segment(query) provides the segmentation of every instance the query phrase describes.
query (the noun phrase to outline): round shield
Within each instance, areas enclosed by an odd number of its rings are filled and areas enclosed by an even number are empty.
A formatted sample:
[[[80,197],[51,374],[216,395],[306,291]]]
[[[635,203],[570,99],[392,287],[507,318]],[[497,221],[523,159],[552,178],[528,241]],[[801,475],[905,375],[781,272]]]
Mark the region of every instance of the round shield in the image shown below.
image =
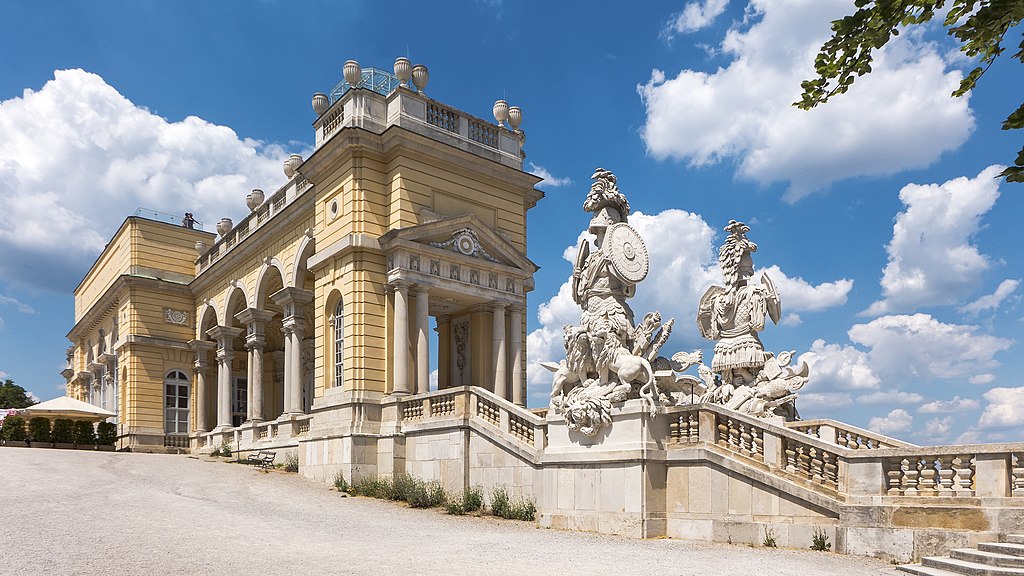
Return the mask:
[[[646,277],[649,267],[649,257],[648,252],[639,234],[629,224],[620,222],[608,227],[603,245],[616,272],[619,277],[629,283],[636,284],[642,281]]]

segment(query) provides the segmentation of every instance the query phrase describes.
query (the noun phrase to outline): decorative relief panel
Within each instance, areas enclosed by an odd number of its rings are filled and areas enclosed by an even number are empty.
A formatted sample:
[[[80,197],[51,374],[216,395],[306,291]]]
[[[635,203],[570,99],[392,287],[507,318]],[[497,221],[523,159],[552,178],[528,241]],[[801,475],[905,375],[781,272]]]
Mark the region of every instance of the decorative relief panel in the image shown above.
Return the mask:
[[[455,264],[451,264],[449,268],[449,278],[453,280],[460,280],[461,271],[460,266]]]
[[[480,281],[480,274],[478,270],[472,269],[474,270],[470,270],[470,283],[475,285],[479,285]]]
[[[175,310],[168,308],[165,311],[165,323],[175,324],[176,325],[187,326],[189,323],[189,313],[186,311]]]
[[[515,293],[515,283],[513,279],[511,278],[507,278],[506,281],[505,291],[509,293]]]
[[[410,270],[416,271],[420,271],[420,259],[419,255],[414,254],[410,256],[409,266]]]
[[[440,276],[440,261],[435,259],[430,259],[430,275]]]
[[[492,289],[498,289],[498,283],[497,274],[491,272],[488,276],[488,287]]]

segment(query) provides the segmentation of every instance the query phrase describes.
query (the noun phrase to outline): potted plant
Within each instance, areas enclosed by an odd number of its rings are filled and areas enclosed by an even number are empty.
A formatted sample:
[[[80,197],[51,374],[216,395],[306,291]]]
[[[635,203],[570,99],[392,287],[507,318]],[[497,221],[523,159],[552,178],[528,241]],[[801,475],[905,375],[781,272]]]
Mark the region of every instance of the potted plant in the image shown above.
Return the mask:
[[[84,450],[95,450],[96,436],[94,426],[92,422],[78,420],[74,422],[74,442],[77,449]]]
[[[56,419],[53,424],[51,436],[54,443],[54,448],[67,449],[74,449],[74,432],[73,421],[68,419]]]
[[[110,422],[102,422],[97,425],[97,449],[104,451],[114,451],[117,434],[117,425]]]
[[[24,417],[16,416],[7,416],[3,421],[2,429],[0,427],[0,432],[7,446],[15,446],[24,447],[28,445],[25,441],[27,435]]]
[[[51,424],[48,418],[40,416],[36,416],[29,420],[29,434],[32,440],[32,447],[38,447],[53,448],[53,443],[51,429]]]

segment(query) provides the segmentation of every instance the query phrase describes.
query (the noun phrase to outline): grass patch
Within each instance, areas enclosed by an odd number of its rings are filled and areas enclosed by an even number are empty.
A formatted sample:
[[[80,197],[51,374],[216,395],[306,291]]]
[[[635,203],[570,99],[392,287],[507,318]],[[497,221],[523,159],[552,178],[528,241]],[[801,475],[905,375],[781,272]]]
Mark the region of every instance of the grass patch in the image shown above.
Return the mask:
[[[828,536],[824,529],[815,528],[810,549],[818,551],[826,551],[830,550],[832,545],[829,541]]]
[[[284,467],[285,471],[290,472],[298,472],[299,468],[299,463],[298,454],[291,453],[286,456]]]
[[[535,504],[531,499],[519,498],[513,501],[504,487],[497,487],[492,491],[491,502],[491,510],[492,514],[501,518],[528,521],[533,521],[536,516],[536,508]]]
[[[765,547],[773,548],[777,547],[776,537],[774,531],[771,527],[765,526],[764,531],[764,535],[762,544]]]

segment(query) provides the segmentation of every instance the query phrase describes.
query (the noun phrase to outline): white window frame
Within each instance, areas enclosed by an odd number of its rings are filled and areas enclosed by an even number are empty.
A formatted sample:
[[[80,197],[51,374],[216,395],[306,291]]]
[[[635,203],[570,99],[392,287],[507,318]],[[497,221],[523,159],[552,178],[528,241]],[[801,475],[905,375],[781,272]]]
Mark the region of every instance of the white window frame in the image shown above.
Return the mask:
[[[190,383],[186,371],[174,369],[168,372],[163,381],[164,430],[165,434],[187,434],[189,425]],[[173,394],[174,406],[168,406],[168,399],[172,396],[168,392],[168,386],[174,386]],[[182,407],[182,398],[184,398],[184,407]],[[184,390],[184,396],[180,393]]]

